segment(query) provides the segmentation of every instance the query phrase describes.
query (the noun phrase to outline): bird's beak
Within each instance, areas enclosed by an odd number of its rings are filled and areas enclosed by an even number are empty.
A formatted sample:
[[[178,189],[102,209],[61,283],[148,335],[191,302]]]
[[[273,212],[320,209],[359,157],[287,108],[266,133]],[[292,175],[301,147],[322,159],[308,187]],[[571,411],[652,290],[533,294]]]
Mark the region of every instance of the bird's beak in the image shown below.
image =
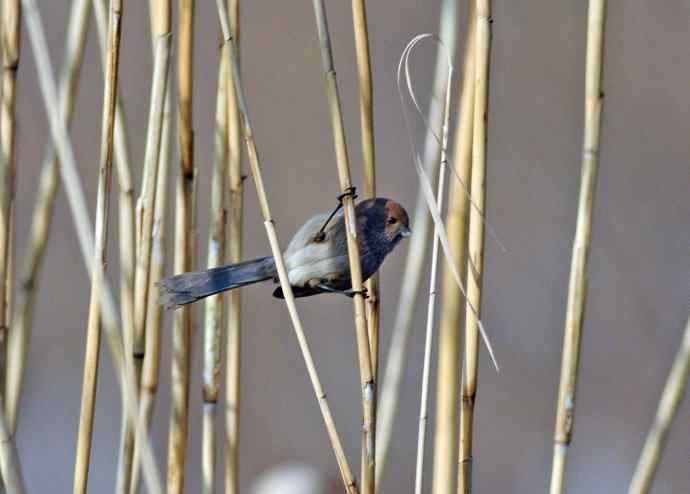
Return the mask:
[[[412,233],[411,229],[408,227],[403,227],[400,229],[400,233],[402,237],[409,237]]]

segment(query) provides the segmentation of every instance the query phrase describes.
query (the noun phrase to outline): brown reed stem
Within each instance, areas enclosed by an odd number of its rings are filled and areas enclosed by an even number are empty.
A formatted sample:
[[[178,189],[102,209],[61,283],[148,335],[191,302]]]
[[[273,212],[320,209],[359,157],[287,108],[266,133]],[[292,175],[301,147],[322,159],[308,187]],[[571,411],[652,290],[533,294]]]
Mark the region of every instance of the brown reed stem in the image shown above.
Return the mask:
[[[178,130],[180,157],[180,174],[178,179],[177,192],[175,246],[175,273],[191,271],[193,266],[195,237],[195,204],[196,170],[193,158],[192,98],[194,0],[180,0],[178,4],[178,96]],[[180,494],[184,487],[184,469],[187,446],[190,356],[190,337],[192,325],[192,311],[189,306],[175,311],[173,328],[172,381],[172,405],[169,435],[168,458],[168,494]]]
[[[225,52],[231,68],[239,110],[242,116],[244,138],[247,149],[252,176],[254,180],[267,234],[276,265],[280,283],[288,310],[317,400],[326,426],[346,490],[350,494],[354,494],[358,491],[340,441],[326,396],[322,388],[295,303],[293,292],[288,280],[287,272],[271,214],[261,172],[258,153],[254,140],[252,127],[241,83],[238,63],[234,41],[230,34],[227,9],[223,0],[216,0],[224,39],[228,48]]]
[[[225,494],[236,494],[240,491],[238,477],[240,406],[240,382],[241,342],[240,338],[241,316],[241,290],[231,290],[226,296],[228,301],[227,312],[225,416]],[[229,237],[228,252],[228,262],[233,263],[241,262],[242,257],[243,227],[243,180],[241,166],[241,118],[234,85],[230,79],[226,86],[227,118],[227,158],[229,193],[229,213],[227,229]],[[229,22],[230,33],[233,38],[237,56],[239,59],[239,0],[228,0]],[[231,68],[226,64],[229,77]]]
[[[19,63],[20,45],[20,27],[21,9],[19,0],[3,0],[0,36],[0,46],[2,54],[2,92],[0,96],[0,141],[2,156],[0,160],[0,310],[0,391],[4,396],[7,368],[9,364],[7,351],[9,335],[15,329],[10,327],[11,302],[13,281],[12,262],[13,250],[15,175],[15,120],[16,80]]]
[[[395,319],[383,378],[379,387],[380,397],[378,402],[377,419],[376,484],[380,488],[390,448],[394,423],[399,401],[404,366],[407,359],[411,329],[414,316],[418,291],[426,258],[430,227],[432,221],[424,195],[420,190],[415,204],[412,223],[413,231],[409,243],[397,306]],[[440,133],[443,109],[443,101],[442,92],[447,83],[447,56],[453,61],[456,49],[456,40],[459,29],[456,0],[442,0],[439,27],[439,37],[445,46],[446,56],[443,50],[438,50],[436,56],[433,81],[433,91],[426,120],[430,126],[437,127],[427,129],[423,154],[424,168],[431,177],[437,176],[441,143],[437,138]]]
[[[202,386],[203,391],[202,420],[202,493],[213,494],[215,490],[216,437],[215,420],[217,412],[217,403],[220,392],[221,354],[224,299],[222,293],[206,298],[205,307],[204,359]],[[212,179],[212,183],[209,238],[207,268],[219,267],[223,262],[225,255],[226,216],[225,197],[227,166],[228,131],[227,106],[227,85],[229,81],[229,71],[227,65],[227,58],[221,53],[219,67],[216,109],[215,140],[215,162]],[[227,45],[223,45],[221,51],[227,49]]]
[[[362,433],[362,493],[370,494],[375,491],[375,382],[372,366],[372,360],[366,320],[361,268],[356,228],[357,228],[353,195],[347,195],[352,187],[339,95],[324,2],[320,0],[313,1],[321,52],[322,61],[334,140],[338,173],[341,190],[344,195],[342,201],[346,226],[348,253],[351,275],[352,289],[355,294],[353,298],[360,372],[363,414]]]
[[[467,274],[467,295],[464,354],[464,362],[461,387],[458,493],[467,494],[472,490],[472,473],[473,451],[472,447],[474,406],[476,396],[479,337],[478,327],[481,310],[481,293],[484,251],[484,224],[487,126],[489,77],[491,38],[491,0],[477,0],[475,18],[475,61],[474,100],[472,147],[472,165],[470,195],[474,205],[469,211],[469,224]]]
[[[18,289],[17,306],[12,323],[13,331],[9,334],[8,349],[8,366],[6,390],[6,411],[9,430],[14,434],[18,414],[32,320],[31,319],[38,282],[38,275],[47,243],[54,201],[58,186],[58,161],[51,141],[47,146],[41,169],[37,198],[32,220],[30,238],[21,273]],[[69,125],[72,115],[85,44],[91,0],[78,0],[73,3],[66,37],[65,60],[62,71],[59,92],[60,113],[65,126]]]
[[[112,165],[114,129],[121,31],[122,0],[111,0],[109,20],[108,51],[104,92],[102,135],[97,204],[96,208],[95,251],[92,274],[92,285],[87,336],[83,386],[75,468],[74,493],[86,493],[90,458],[98,364],[100,348],[100,305],[102,281],[105,276],[105,270],[107,255],[107,242],[110,184]]]
[[[587,289],[587,267],[588,253],[591,240],[592,211],[600,138],[600,121],[603,97],[602,88],[602,70],[605,0],[590,0],[588,18],[586,68],[585,113],[581,183],[577,215],[577,224],[573,245],[566,314],[554,441],[554,451],[550,489],[551,494],[563,493],[567,453],[572,436],[576,397],[577,374],[579,365],[581,333]]]
[[[77,172],[73,150],[66,128],[61,122],[57,95],[43,23],[35,0],[22,0],[24,18],[35,58],[39,84],[50,127],[51,134],[60,164],[61,178],[66,190],[71,214],[73,218],[83,260],[87,270],[91,269],[94,247],[94,239],[83,189]],[[117,327],[117,313],[111,289],[105,277],[102,281],[102,290],[101,307],[103,324],[106,334],[121,393],[128,406],[128,414],[136,418],[138,411],[137,401],[133,385],[135,376],[125,367],[122,340]],[[163,492],[149,438],[145,435],[140,438],[142,442],[142,451],[145,476],[149,490],[155,493]]]
[[[457,453],[458,378],[460,373],[460,331],[463,308],[463,293],[446,261],[442,282],[442,309],[439,329],[437,367],[436,414],[434,443],[433,494],[449,494],[453,492]],[[469,2],[468,25],[463,64],[463,80],[458,109],[459,116],[456,128],[454,157],[453,161],[458,177],[451,181],[446,221],[451,253],[461,277],[465,268],[468,209],[469,204],[465,186],[469,183],[472,164],[472,148],[474,101],[475,47],[474,2]]]
[[[690,317],[688,317],[681,344],[677,352],[668,377],[660,398],[653,424],[649,431],[642,450],[630,485],[627,494],[646,494],[650,490],[667,438],[671,425],[686,389],[688,377],[690,370]]]

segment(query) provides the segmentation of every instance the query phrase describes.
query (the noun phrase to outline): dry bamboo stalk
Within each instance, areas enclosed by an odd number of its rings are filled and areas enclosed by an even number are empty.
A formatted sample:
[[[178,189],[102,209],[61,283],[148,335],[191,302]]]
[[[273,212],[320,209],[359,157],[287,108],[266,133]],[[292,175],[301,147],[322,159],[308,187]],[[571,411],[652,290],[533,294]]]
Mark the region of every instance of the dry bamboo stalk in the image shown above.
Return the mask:
[[[4,413],[0,413],[0,472],[4,484],[4,488],[11,494],[23,494],[26,492],[20,463],[16,449],[6,417]],[[0,399],[0,406],[3,404]]]
[[[18,290],[18,301],[12,324],[14,330],[9,334],[8,349],[8,366],[6,390],[6,411],[9,429],[13,433],[15,429],[26,362],[27,348],[30,335],[32,310],[38,281],[38,274],[47,242],[54,201],[58,185],[58,165],[52,143],[49,143],[42,164],[42,169],[37,200],[32,219],[30,239],[21,274]],[[61,76],[59,95],[60,114],[67,128],[72,116],[79,74],[83,57],[91,0],[78,0],[72,4],[65,48],[65,62]]]
[[[366,12],[364,0],[353,0],[352,5],[359,84],[360,117],[361,127],[364,180],[363,198],[376,198],[375,142],[374,137],[373,110],[373,91]],[[365,302],[370,348],[372,359],[372,371],[375,379],[378,373],[378,339],[380,319],[379,273],[375,273],[366,283],[368,297]]]
[[[415,309],[418,289],[426,256],[431,219],[424,195],[419,191],[413,215],[413,234],[410,239],[392,334],[385,370],[380,387],[380,398],[378,402],[377,421],[376,482],[380,487],[390,447],[395,416],[399,401],[404,365],[407,357],[409,337]],[[439,163],[440,143],[437,138],[442,120],[443,100],[440,96],[447,81],[446,55],[439,49],[436,56],[433,84],[433,95],[430,99],[428,114],[426,120],[430,125],[436,125],[438,129],[427,129],[424,150],[424,167],[431,176],[436,176]],[[441,8],[439,35],[452,61],[455,54],[457,33],[459,29],[456,0],[443,0]]]
[[[5,381],[8,363],[7,351],[9,334],[13,330],[10,326],[10,321],[7,315],[11,307],[9,301],[11,297],[13,273],[11,268],[13,249],[15,174],[15,118],[16,80],[19,63],[20,41],[20,25],[21,9],[19,0],[3,0],[0,36],[0,46],[2,53],[2,92],[0,98],[0,142],[3,154],[0,163],[0,182],[2,186],[0,193],[0,389],[4,393]]]
[[[180,157],[180,174],[178,179],[177,192],[175,246],[175,273],[191,271],[193,266],[195,231],[195,204],[196,170],[193,158],[192,98],[194,0],[180,0],[178,10],[178,110],[178,130]],[[184,469],[187,445],[190,356],[190,337],[192,325],[192,308],[186,307],[175,311],[172,335],[173,344],[172,365],[172,405],[168,449],[168,494],[180,494],[184,487]]]
[[[588,18],[586,68],[585,111],[584,134],[582,156],[582,167],[576,231],[573,245],[566,314],[554,441],[554,451],[550,489],[551,494],[563,493],[567,453],[572,436],[576,397],[577,374],[579,365],[581,333],[587,289],[587,260],[591,238],[592,208],[597,167],[600,137],[600,122],[602,102],[602,68],[605,0],[590,0]]]
[[[477,0],[475,18],[475,66],[471,185],[470,194],[474,207],[470,208],[469,219],[467,274],[467,296],[464,351],[464,360],[461,389],[461,397],[459,451],[458,492],[463,494],[471,492],[472,454],[472,428],[476,391],[479,333],[478,327],[481,310],[481,291],[484,250],[484,226],[486,155],[490,43],[491,45],[491,0]]]
[[[239,490],[238,476],[240,401],[240,356],[241,290],[232,290],[227,295],[228,304],[227,310],[225,416],[225,494],[237,494]],[[227,116],[228,122],[227,157],[229,192],[229,213],[227,229],[229,237],[228,252],[228,262],[233,263],[241,262],[242,256],[243,226],[243,180],[241,166],[241,119],[234,85],[229,81],[226,88]],[[239,58],[239,0],[228,0],[229,20],[229,27]],[[230,67],[226,65],[229,75]]]
[[[165,266],[165,245],[167,190],[170,158],[171,120],[171,90],[168,85],[166,92],[161,148],[159,163],[152,245],[151,264],[151,274],[149,280],[149,308],[147,312],[145,352],[141,380],[140,393],[140,415],[138,420],[137,427],[142,428],[148,435],[158,386],[160,357],[160,331],[162,316],[162,308],[158,303],[158,292],[156,286],[162,277]],[[139,444],[135,443],[130,489],[131,494],[138,492],[140,474],[140,451]]]
[[[215,422],[218,397],[220,392],[221,354],[224,295],[218,294],[205,299],[204,363],[203,374],[202,463],[202,492],[211,494],[215,492],[216,433]],[[225,188],[228,131],[227,126],[227,84],[229,80],[229,73],[227,65],[227,58],[223,56],[222,51],[228,47],[223,45],[219,66],[215,132],[215,163],[212,179],[211,205],[207,268],[213,268],[222,264],[225,256],[225,229],[226,225]]]
[[[288,310],[317,400],[318,401],[346,490],[350,494],[354,494],[358,491],[340,441],[326,396],[321,385],[296,306],[292,289],[289,283],[287,273],[270,210],[261,172],[257,149],[254,141],[252,128],[243,91],[239,73],[239,65],[236,54],[234,41],[230,34],[227,11],[224,0],[216,0],[224,40],[229,48],[225,51],[232,73],[238,107],[242,117],[244,138],[250,165],[268,238]]]
[[[650,490],[666,441],[672,422],[685,391],[690,370],[690,318],[689,316],[684,332],[683,339],[676,355],[660,399],[654,421],[646,439],[627,494],[645,494]]]
[[[35,58],[39,84],[50,126],[51,134],[60,164],[61,179],[64,184],[83,259],[88,270],[91,266],[94,248],[93,234],[82,186],[76,168],[73,149],[65,126],[61,123],[57,95],[43,23],[35,0],[22,0],[24,18]],[[138,413],[137,401],[133,386],[135,376],[125,368],[122,340],[117,327],[117,311],[107,279],[103,278],[101,305],[103,323],[122,395],[127,397],[128,415],[136,417]],[[161,484],[151,446],[148,436],[142,436],[142,451],[145,476],[150,491],[157,493],[162,492]]]
[[[422,494],[423,471],[428,405],[428,393],[431,362],[431,352],[433,340],[434,317],[435,313],[437,266],[438,262],[439,242],[438,236],[435,231],[432,251],[430,285],[427,313],[427,319],[421,394],[415,478],[415,494]],[[439,210],[443,210],[445,184],[444,182],[447,160],[448,125],[450,112],[450,99],[452,76],[452,67],[448,67],[448,73],[442,130],[442,137],[437,195],[437,203]]]
[[[101,330],[100,325],[100,305],[102,281],[105,276],[107,253],[108,215],[109,209],[110,183],[112,165],[114,129],[121,31],[122,0],[111,0],[110,5],[107,66],[104,87],[102,135],[96,216],[95,239],[95,251],[92,274],[92,284],[87,335],[83,385],[75,468],[74,493],[85,493],[87,487],[94,413]]]
[[[433,485],[433,494],[450,494],[453,490],[452,486],[455,475],[457,443],[458,379],[460,367],[460,330],[463,294],[445,260],[446,266],[443,275],[442,287],[443,292],[441,317],[439,331],[437,375],[436,421],[434,441]],[[475,43],[474,16],[474,2],[469,3],[468,27],[463,66],[463,80],[459,103],[459,117],[456,128],[454,157],[453,161],[458,177],[457,181],[452,179],[446,216],[446,223],[451,250],[461,277],[464,269],[466,253],[467,221],[469,203],[465,188],[469,182],[471,169],[474,101]]]
[[[170,0],[159,0],[154,5],[150,15],[153,21],[152,44],[154,58],[148,126],[143,168],[144,168],[141,194],[138,200],[138,217],[140,222],[137,228],[138,237],[134,286],[134,332],[124,331],[130,338],[125,338],[128,364],[134,366],[136,380],[140,380],[145,352],[145,326],[149,304],[148,291],[151,267],[151,258],[156,186],[160,160],[164,109],[169,73],[170,45]],[[123,421],[116,488],[116,493],[128,493],[132,481],[131,475],[134,449],[134,421],[129,420],[125,412]]]
[[[366,494],[373,493],[375,488],[375,384],[366,319],[359,251],[356,235],[356,221],[353,195],[348,193],[352,188],[339,96],[324,2],[319,0],[313,2],[321,51],[323,68],[334,139],[339,180],[342,193],[342,201],[346,226],[348,253],[351,275],[353,298],[361,383],[363,415],[362,432],[362,492]]]

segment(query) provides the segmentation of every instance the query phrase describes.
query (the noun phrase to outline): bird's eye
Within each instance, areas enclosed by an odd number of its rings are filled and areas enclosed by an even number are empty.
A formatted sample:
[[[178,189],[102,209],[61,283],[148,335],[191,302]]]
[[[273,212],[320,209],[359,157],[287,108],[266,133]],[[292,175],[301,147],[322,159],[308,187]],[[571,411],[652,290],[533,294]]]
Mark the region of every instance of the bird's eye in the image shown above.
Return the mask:
[[[387,220],[387,223],[391,225],[397,223],[397,219],[393,217],[392,217]]]

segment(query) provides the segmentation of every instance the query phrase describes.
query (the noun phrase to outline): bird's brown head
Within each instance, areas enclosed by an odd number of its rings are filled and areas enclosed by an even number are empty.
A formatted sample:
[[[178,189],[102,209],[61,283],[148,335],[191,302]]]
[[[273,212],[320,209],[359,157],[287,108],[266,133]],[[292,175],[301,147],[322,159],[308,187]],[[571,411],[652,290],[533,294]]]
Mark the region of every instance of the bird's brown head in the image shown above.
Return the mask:
[[[384,205],[385,213],[385,225],[384,229],[386,237],[391,241],[394,242],[411,235],[411,230],[409,226],[409,218],[407,213],[401,205],[394,201],[387,199]]]
[[[376,198],[360,202],[357,207],[357,211],[361,227],[366,237],[369,242],[377,241],[386,246],[386,251],[390,250],[401,240],[411,234],[408,215],[404,208],[399,204],[392,200],[384,198]]]

